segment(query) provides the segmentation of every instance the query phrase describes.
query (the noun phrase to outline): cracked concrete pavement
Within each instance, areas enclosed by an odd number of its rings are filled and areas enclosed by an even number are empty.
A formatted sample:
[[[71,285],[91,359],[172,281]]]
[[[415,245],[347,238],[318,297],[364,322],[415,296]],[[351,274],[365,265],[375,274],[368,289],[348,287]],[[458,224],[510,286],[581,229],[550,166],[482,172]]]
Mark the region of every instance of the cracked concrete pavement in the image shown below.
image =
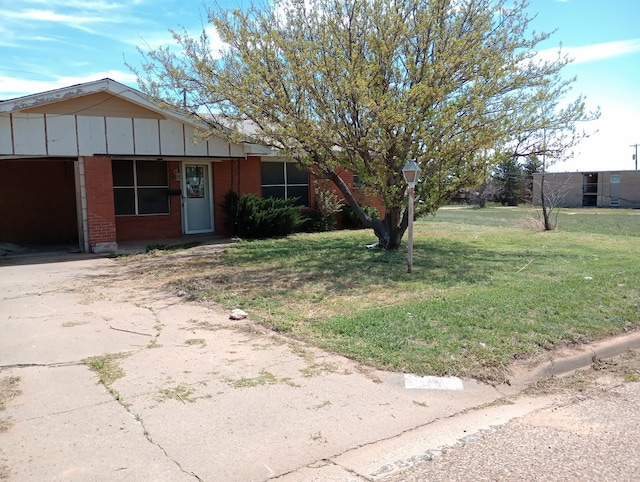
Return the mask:
[[[464,379],[462,391],[406,389],[402,374],[371,370],[352,361],[267,331],[247,320],[230,321],[227,314],[185,300],[171,293],[149,291],[142,287],[125,291],[108,283],[122,268],[110,258],[66,255],[58,258],[36,257],[0,261],[0,380],[14,380],[18,390],[0,414],[0,478],[18,481],[66,480],[244,481],[377,480],[429,457],[432,449],[452,445],[474,433],[549,406],[557,400],[553,397],[517,397],[517,402],[494,403],[516,395],[524,385],[494,387]],[[91,370],[85,361],[92,356],[104,369],[115,368],[106,386],[99,383],[100,371]]]

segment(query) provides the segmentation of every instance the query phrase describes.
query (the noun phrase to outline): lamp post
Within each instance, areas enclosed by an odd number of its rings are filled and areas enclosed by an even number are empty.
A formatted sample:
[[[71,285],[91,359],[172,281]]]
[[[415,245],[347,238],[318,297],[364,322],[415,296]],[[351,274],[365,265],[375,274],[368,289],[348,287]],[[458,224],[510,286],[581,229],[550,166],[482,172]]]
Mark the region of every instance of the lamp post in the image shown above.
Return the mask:
[[[413,160],[409,160],[405,165],[402,170],[404,178],[408,185],[408,245],[407,243],[408,257],[407,272],[412,274],[413,256],[413,232],[414,210],[414,192],[416,183],[418,179],[420,168],[417,162]]]

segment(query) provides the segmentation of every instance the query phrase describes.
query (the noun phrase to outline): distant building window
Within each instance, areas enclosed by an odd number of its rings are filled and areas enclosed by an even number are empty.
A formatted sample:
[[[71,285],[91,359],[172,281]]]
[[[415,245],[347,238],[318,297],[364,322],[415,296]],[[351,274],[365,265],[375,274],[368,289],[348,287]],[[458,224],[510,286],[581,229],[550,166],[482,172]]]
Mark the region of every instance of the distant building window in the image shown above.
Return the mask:
[[[620,175],[611,175],[610,178],[610,183],[614,184],[616,183],[620,183]]]
[[[168,184],[167,161],[116,160],[112,160],[112,167],[115,211],[116,216],[146,215],[157,214],[169,214]]]
[[[295,204],[301,206],[309,206],[309,173],[301,168],[296,162],[262,162],[261,166],[262,174],[262,196],[265,198],[269,197],[289,199],[292,198],[298,198]]]

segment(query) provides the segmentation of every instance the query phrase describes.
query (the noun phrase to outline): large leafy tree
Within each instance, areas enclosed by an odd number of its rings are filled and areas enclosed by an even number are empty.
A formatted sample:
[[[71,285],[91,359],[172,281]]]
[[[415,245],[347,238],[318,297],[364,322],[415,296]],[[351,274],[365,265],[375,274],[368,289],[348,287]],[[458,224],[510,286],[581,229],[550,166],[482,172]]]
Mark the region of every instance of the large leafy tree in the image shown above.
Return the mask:
[[[526,2],[501,0],[274,0],[267,4],[243,10],[208,9],[209,20],[226,46],[221,55],[212,51],[206,29],[199,38],[190,37],[186,32],[173,31],[181,52],[168,47],[146,51],[138,80],[143,90],[153,97],[198,117],[210,130],[237,136],[250,123],[254,139],[279,149],[320,176],[333,181],[365,226],[372,227],[382,248],[398,248],[408,223],[402,167],[409,159],[417,160],[422,170],[416,193],[419,202],[416,214],[433,213],[461,188],[476,185],[495,158],[494,152],[512,149],[517,156],[538,147],[531,140],[542,127],[575,132],[575,123],[588,117],[581,96],[544,116],[538,106],[558,102],[570,89],[571,80],[563,80],[559,73],[569,60],[561,56],[546,62],[536,57],[536,46],[548,36],[531,32]],[[345,168],[356,173],[383,201],[386,209],[383,219],[372,219],[363,211],[341,175]],[[563,140],[567,144],[576,141],[575,134]]]

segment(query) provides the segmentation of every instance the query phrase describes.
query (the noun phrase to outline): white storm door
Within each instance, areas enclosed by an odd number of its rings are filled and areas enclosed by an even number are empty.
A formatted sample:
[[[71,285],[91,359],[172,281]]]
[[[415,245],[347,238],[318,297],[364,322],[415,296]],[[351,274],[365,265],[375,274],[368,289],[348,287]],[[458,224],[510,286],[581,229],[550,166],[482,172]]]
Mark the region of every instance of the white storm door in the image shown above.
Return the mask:
[[[212,194],[209,164],[185,164],[184,169],[184,183],[183,202],[184,230],[185,234],[205,233],[214,231]]]

